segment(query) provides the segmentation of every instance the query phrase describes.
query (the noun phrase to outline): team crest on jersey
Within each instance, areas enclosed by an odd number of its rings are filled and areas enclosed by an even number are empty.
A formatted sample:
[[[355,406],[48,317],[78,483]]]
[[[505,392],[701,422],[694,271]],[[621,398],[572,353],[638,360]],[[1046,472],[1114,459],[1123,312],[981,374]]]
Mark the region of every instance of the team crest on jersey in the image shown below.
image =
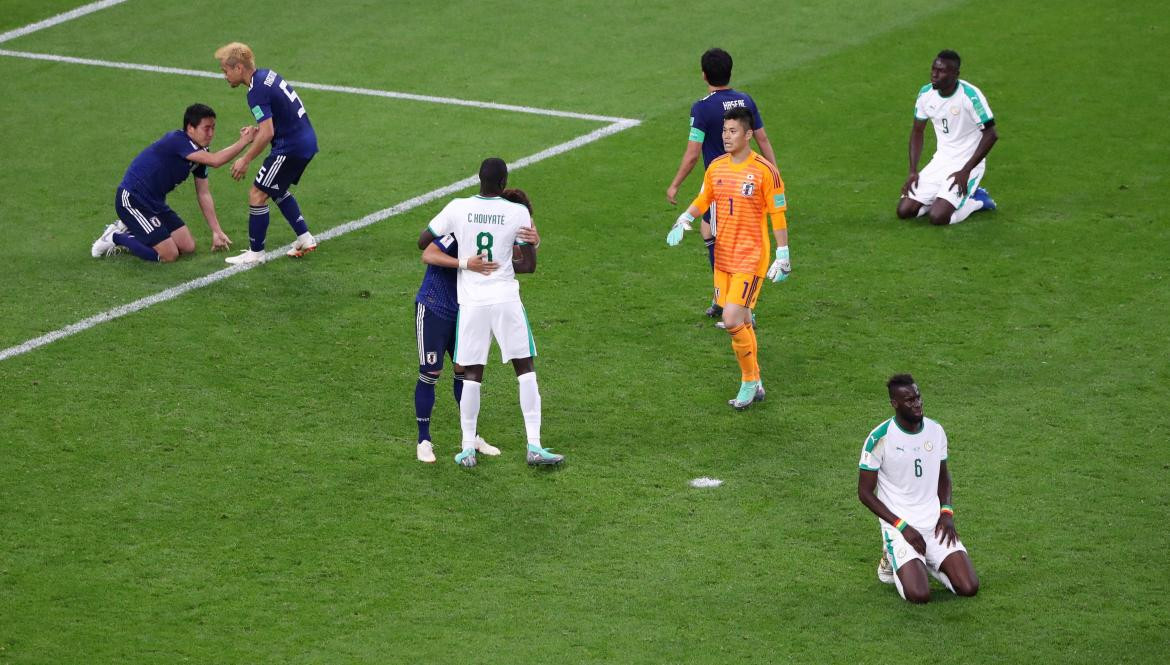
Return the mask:
[[[150,218],[150,222],[154,228],[159,228],[161,227],[161,223],[157,216]]]
[[[929,441],[927,441],[924,446],[924,449],[928,452],[932,451],[933,449],[933,443]]]
[[[425,355],[426,365],[432,365],[436,364],[437,360],[437,352],[432,351],[428,351]]]
[[[953,106],[950,110],[951,115],[957,116],[960,112],[959,108],[957,106]]]
[[[742,186],[741,191],[742,195],[746,197],[752,196],[755,190],[755,186],[756,186],[754,182],[745,182]]]

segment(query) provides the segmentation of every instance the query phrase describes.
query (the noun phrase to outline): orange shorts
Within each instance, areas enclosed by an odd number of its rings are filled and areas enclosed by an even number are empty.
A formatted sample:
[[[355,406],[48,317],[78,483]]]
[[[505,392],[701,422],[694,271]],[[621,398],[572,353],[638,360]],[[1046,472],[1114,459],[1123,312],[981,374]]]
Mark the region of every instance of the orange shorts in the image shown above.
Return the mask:
[[[725,307],[727,303],[731,303],[752,309],[755,307],[761,287],[764,281],[764,277],[759,275],[747,273],[740,273],[730,274],[715,268],[714,273],[715,301],[721,307]]]

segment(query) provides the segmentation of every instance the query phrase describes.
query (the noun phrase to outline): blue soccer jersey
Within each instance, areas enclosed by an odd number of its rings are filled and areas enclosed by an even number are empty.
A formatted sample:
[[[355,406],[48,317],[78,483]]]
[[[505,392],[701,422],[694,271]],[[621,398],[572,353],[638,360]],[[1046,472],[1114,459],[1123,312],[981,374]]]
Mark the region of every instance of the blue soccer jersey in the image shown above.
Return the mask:
[[[142,201],[158,208],[164,207],[166,196],[192,173],[198,178],[206,179],[208,175],[207,166],[188,161],[186,157],[195,152],[206,149],[199,146],[182,130],[175,130],[164,135],[137,155],[128,168],[119,187],[132,193]]]
[[[701,142],[704,166],[709,166],[710,162],[726,153],[722,141],[723,116],[726,111],[738,107],[748,108],[752,112],[753,120],[752,130],[760,130],[764,125],[754,101],[748,94],[731,89],[715,90],[692,105],[690,121],[691,125],[689,140],[693,142]]]
[[[272,155],[288,155],[308,159],[318,152],[317,138],[303,103],[294,89],[277,72],[267,69],[259,69],[254,72],[247,96],[248,105],[257,123],[271,118],[273,126]]]
[[[452,321],[456,320],[458,314],[457,285],[458,269],[428,265],[421,285],[416,298],[416,302],[425,305],[429,311],[444,319]],[[450,256],[458,257],[458,245],[454,237],[448,234],[435,239],[433,243]]]

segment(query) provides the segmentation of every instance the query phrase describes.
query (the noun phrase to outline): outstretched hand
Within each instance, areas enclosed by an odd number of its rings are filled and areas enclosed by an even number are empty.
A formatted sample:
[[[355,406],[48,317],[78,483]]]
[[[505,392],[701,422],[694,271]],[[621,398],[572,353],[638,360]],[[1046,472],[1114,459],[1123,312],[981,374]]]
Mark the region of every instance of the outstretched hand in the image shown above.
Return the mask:
[[[231,176],[238,181],[242,179],[247,173],[249,163],[245,158],[241,157],[234,161],[230,170]]]

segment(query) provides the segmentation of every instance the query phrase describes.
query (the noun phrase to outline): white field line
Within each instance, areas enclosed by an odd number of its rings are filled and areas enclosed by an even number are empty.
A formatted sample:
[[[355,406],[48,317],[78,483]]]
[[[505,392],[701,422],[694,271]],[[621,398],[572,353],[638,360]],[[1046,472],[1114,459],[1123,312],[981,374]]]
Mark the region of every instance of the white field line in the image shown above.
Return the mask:
[[[325,91],[439,104],[505,111],[599,122],[618,123],[629,120],[624,118],[526,106],[497,103],[357,87],[342,86],[289,80],[295,88]],[[222,74],[215,72],[85,58],[0,49],[1,56],[138,71],[216,79],[222,79]]]
[[[255,268],[257,264],[233,266],[170,288],[160,292],[114,308],[0,351],[0,362],[89,329],[95,326],[176,298],[186,293],[212,284],[242,272]],[[478,176],[471,176],[357,219],[326,230],[316,237],[322,242],[368,226],[393,216],[398,215],[457,192],[478,183]],[[510,170],[514,171],[583,146],[641,124],[636,120],[623,120],[520,159],[510,164]],[[267,252],[266,257],[270,260],[282,257],[291,244]]]
[[[38,22],[0,34],[0,43],[9,41],[80,17],[88,14],[120,4],[127,0],[101,0],[54,16]]]

